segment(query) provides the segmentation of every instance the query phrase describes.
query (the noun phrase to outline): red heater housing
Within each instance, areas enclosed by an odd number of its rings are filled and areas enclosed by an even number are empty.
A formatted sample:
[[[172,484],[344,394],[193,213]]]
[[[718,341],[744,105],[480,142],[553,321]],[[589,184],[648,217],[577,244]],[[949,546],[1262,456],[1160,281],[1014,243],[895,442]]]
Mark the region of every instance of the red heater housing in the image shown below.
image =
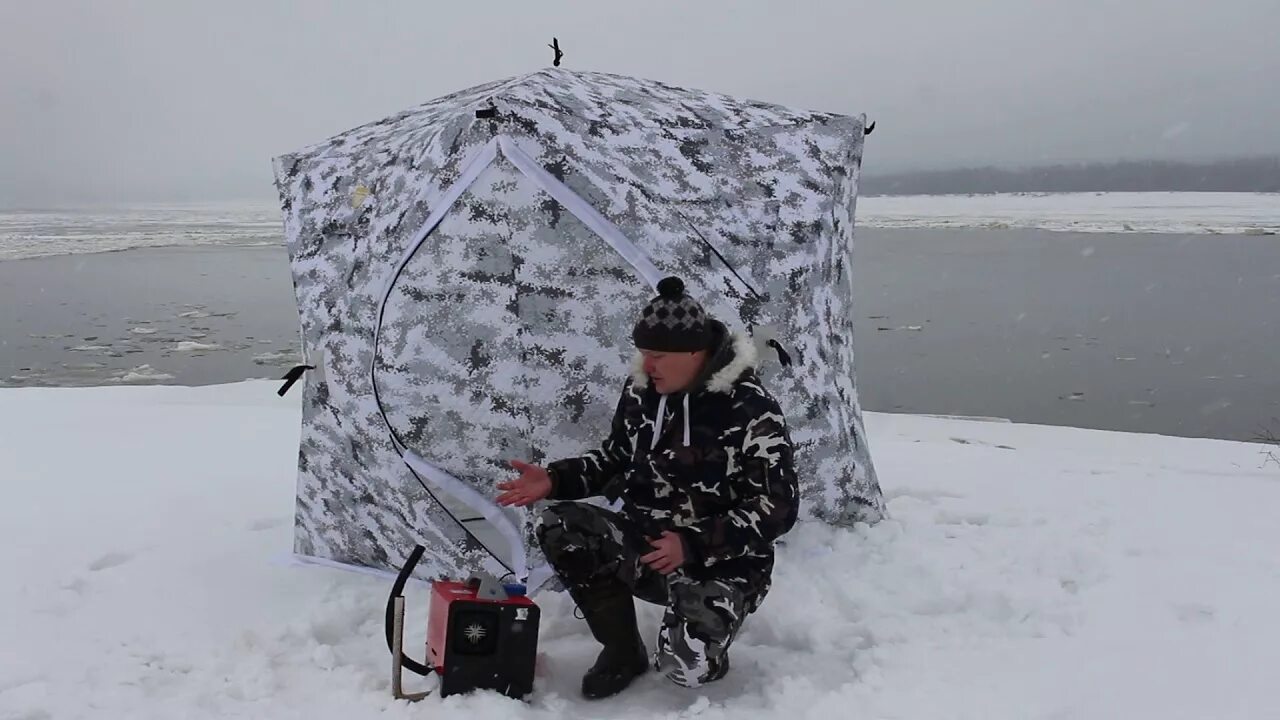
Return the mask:
[[[490,576],[473,577],[466,582],[436,580],[431,583],[425,664],[420,664],[403,654],[404,620],[403,586],[424,550],[418,545],[402,569],[387,603],[387,644],[392,653],[392,690],[397,698],[418,700],[431,693],[405,693],[401,684],[401,669],[405,668],[422,675],[437,674],[439,678],[439,696],[461,694],[480,689],[494,690],[513,698],[521,698],[532,692],[535,672],[540,613],[536,604],[525,595],[525,586],[517,584],[502,584]]]
[[[539,609],[524,593],[521,586],[502,586],[502,596],[484,598],[479,580],[468,583],[449,581],[432,582],[427,639],[427,660],[439,676],[442,697],[477,689],[495,690],[518,699],[532,691],[536,659]]]

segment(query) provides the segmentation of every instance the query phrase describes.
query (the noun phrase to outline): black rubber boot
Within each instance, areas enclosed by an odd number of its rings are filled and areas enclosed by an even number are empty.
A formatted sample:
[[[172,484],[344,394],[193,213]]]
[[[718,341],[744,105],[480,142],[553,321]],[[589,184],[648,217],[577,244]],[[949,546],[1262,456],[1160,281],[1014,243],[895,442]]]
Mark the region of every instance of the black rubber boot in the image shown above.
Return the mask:
[[[646,649],[639,633],[633,596],[624,585],[610,585],[572,593],[595,639],[604,646],[595,663],[582,678],[582,694],[589,699],[601,699],[621,692],[648,669],[649,665]]]
[[[711,663],[710,671],[705,683],[713,682],[724,678],[730,670],[730,663],[728,654],[724,654],[718,660]]]

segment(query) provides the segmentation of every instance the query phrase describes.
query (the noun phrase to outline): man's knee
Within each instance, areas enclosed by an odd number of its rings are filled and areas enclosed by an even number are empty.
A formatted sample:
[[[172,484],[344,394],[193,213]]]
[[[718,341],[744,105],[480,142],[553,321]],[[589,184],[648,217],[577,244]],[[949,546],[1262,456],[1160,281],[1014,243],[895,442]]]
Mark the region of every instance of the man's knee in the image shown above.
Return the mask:
[[[558,566],[566,556],[582,549],[585,545],[585,540],[582,536],[581,529],[572,522],[573,511],[566,512],[565,504],[548,506],[541,514],[535,530],[536,537],[545,557],[554,566]]]
[[[580,503],[567,502],[549,506],[542,512],[535,532],[543,554],[562,580],[571,584],[584,583],[602,572],[611,571],[610,562],[615,564],[622,551],[616,537],[617,532],[596,507]]]
[[[580,545],[585,539],[607,533],[607,527],[601,519],[595,516],[594,508],[578,502],[563,502],[548,506],[541,513],[535,528],[536,537],[545,554],[549,554],[563,549],[567,546]]]
[[[543,509],[535,526],[535,536],[545,554],[548,549],[548,544],[552,538],[562,536],[564,525],[561,508],[562,504],[553,504]]]

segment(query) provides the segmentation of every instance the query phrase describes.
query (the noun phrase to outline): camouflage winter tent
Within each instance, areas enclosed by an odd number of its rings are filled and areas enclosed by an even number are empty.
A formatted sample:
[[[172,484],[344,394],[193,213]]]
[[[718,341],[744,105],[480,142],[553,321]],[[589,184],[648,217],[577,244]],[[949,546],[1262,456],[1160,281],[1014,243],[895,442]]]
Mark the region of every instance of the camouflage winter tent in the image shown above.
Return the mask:
[[[630,327],[661,276],[679,275],[708,309],[736,330],[752,331],[760,351],[762,375],[788,414],[803,488],[803,514],[833,522],[879,519],[883,503],[865,438],[854,376],[850,262],[865,119],[798,110],[613,75],[551,69],[459,92],[275,159],[307,364],[297,492],[295,551],[303,557],[382,569],[397,567],[415,544],[426,545],[423,574],[490,571],[501,576],[543,566],[530,536],[535,513],[494,506],[494,483],[513,477],[507,459],[549,460],[582,452],[603,439],[631,358]]]

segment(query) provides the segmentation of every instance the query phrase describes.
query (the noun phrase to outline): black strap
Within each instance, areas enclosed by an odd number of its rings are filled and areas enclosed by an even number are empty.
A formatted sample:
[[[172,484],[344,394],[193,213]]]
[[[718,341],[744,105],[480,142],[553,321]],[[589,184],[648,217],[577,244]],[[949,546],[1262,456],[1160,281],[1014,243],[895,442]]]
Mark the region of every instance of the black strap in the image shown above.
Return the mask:
[[[697,228],[683,213],[673,209],[672,211],[686,223],[690,229],[699,239],[726,267],[755,298],[762,301],[765,300],[737,271],[733,266],[720,252]]]
[[[678,211],[672,211],[683,220],[690,229],[699,239],[730,271],[755,298],[761,301],[767,300],[739,274],[736,269],[702,233],[697,228],[688,218]],[[785,367],[793,364],[790,356],[776,339],[770,339],[767,344],[776,350],[780,364]]]
[[[686,224],[699,239],[730,271],[755,298],[763,302],[767,300],[739,274],[736,269],[702,233],[697,228],[688,218],[678,211],[674,211]],[[776,339],[770,339],[767,344],[776,350],[780,364],[785,367],[793,364],[790,356]]]
[[[278,395],[283,397],[288,391],[302,376],[305,371],[315,369],[315,366],[305,365],[298,365],[290,369],[282,378],[285,382],[282,387],[278,390]]]
[[[411,553],[405,564],[399,572],[387,601],[385,620],[385,632],[387,647],[390,652],[396,652],[393,645],[394,599],[402,595],[406,583],[425,551],[424,546],[416,545]],[[402,666],[417,674],[425,676],[435,673],[433,669],[414,660],[401,652],[401,658]]]

